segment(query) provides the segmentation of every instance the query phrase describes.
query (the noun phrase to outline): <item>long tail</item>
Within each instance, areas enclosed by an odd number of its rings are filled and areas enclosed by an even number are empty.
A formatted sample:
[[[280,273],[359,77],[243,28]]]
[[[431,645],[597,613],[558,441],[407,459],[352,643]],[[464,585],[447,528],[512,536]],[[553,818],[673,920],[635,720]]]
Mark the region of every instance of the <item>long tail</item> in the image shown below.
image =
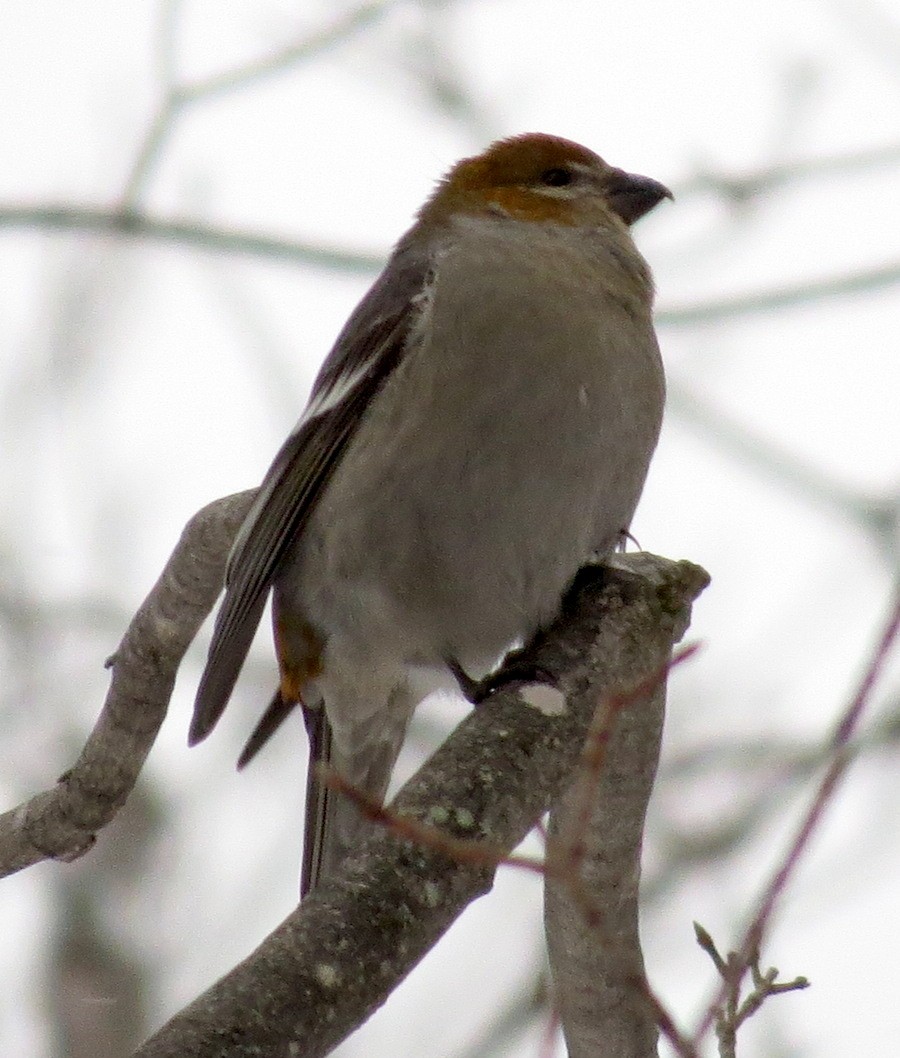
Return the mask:
[[[326,858],[326,850],[331,849],[327,858],[330,864],[338,857],[333,841],[328,841],[329,824],[340,807],[332,802],[344,800],[319,780],[318,764],[330,765],[332,756],[332,730],[322,706],[304,707],[303,712],[309,743],[309,762],[306,785],[305,827],[301,875],[301,899],[313,888],[322,873]],[[277,690],[247,741],[238,759],[237,767],[242,770],[259,752],[298,704],[287,699]]]
[[[416,698],[405,688],[398,688],[384,712],[374,717],[371,727],[361,730],[359,743],[351,755],[341,754],[335,747],[331,725],[322,704],[302,706],[309,743],[309,766],[307,775],[304,842],[301,875],[301,898],[316,886],[323,877],[333,872],[347,853],[364,837],[371,825],[362,816],[354,803],[341,793],[328,787],[320,778],[320,764],[332,768],[352,784],[380,802],[384,797]],[[285,700],[277,690],[240,755],[238,766],[243,767],[254,757],[295,707],[296,703]]]
[[[315,886],[321,876],[331,871],[358,837],[365,823],[356,808],[346,797],[331,789],[320,780],[319,765],[334,766],[342,763],[334,760],[331,726],[321,705],[304,706],[303,712],[309,743],[309,762],[306,785],[305,827],[301,874],[301,899]],[[238,759],[238,768],[242,769],[254,758],[297,705],[276,692],[247,741]],[[375,794],[382,796],[390,774],[391,759],[385,774],[377,776]],[[367,790],[371,788],[371,777],[367,774],[362,777],[369,780],[365,785]]]
[[[301,888],[302,897],[338,867],[347,854],[372,832],[373,824],[364,818],[355,804],[346,796],[320,782],[318,765],[325,764],[380,804],[383,800],[405,735],[412,709],[418,700],[405,686],[396,690],[385,710],[372,718],[370,724],[357,730],[358,738],[350,753],[338,747],[323,706],[303,707],[310,744],[310,766],[307,781],[306,822]]]
[[[300,890],[301,900],[317,884],[326,862],[326,855],[329,817],[333,816],[336,806],[332,803],[340,796],[321,781],[318,773],[320,764],[329,765],[332,755],[332,731],[323,707],[304,707],[304,714],[309,742],[309,762],[306,787],[305,827]],[[333,849],[329,858],[333,859],[335,855]]]

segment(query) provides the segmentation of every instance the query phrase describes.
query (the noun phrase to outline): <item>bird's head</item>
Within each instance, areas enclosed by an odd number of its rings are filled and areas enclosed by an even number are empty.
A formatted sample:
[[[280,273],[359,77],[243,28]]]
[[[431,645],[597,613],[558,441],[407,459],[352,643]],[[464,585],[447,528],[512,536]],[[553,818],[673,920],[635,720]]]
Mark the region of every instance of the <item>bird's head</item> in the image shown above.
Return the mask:
[[[595,153],[573,141],[550,135],[529,133],[497,141],[479,155],[461,160],[448,172],[419,213],[420,223],[439,223],[457,215],[497,215],[522,220],[580,227],[607,226],[611,221],[629,226],[672,194],[662,183],[609,165]]]

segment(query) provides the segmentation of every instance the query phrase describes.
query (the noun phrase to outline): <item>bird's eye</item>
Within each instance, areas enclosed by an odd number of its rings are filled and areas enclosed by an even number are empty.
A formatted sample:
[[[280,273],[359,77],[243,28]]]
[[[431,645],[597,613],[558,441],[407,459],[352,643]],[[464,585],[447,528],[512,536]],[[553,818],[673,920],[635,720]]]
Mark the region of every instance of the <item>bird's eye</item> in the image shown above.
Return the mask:
[[[569,169],[558,167],[546,169],[540,176],[540,181],[545,185],[551,187],[561,187],[569,185],[574,181],[574,175]]]

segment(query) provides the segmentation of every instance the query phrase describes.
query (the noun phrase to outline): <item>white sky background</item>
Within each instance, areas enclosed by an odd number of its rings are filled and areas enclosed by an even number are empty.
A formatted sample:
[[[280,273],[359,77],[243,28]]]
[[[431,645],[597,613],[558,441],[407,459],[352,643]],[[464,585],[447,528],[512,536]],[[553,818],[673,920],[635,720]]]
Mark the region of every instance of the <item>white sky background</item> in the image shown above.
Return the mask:
[[[760,794],[772,795],[749,841],[658,889],[643,924],[650,979],[686,1025],[714,981],[690,928],[699,919],[726,948],[812,792],[810,777],[786,778],[785,746],[814,747],[849,696],[889,602],[897,529],[876,532],[858,513],[867,500],[897,514],[900,278],[900,2],[642,2],[461,2],[397,3],[368,31],[304,63],[183,112],[135,200],[146,211],[364,252],[385,253],[443,170],[498,135],[541,130],[580,139],[615,164],[661,179],[677,191],[636,233],[657,277],[661,341],[673,392],[666,429],[633,530],[645,549],[705,564],[714,582],[696,606],[692,635],[707,646],[672,678],[664,771],[652,808],[645,872],[652,886],[674,844],[716,832]],[[0,8],[0,649],[3,808],[49,784],[72,759],[98,711],[107,680],[101,664],[163,564],[187,517],[210,498],[255,484],[300,411],[316,368],[371,276],[181,247],[2,227],[9,206],[55,202],[111,207],[120,199],[160,98],[167,61],[186,83],[218,74],[302,40],[352,5],[225,0],[154,1],[4,0]],[[304,744],[297,723],[243,776],[232,763],[272,684],[274,666],[266,633],[220,731],[190,753],[184,742],[203,646],[190,654],[143,786],[164,821],[145,852],[118,853],[127,825],[103,835],[98,856],[128,881],[105,892],[99,910],[110,935],[153,965],[152,1016],[156,1025],[250,950],[289,911],[296,892]],[[783,902],[764,962],[813,980],[809,991],[772,1000],[743,1037],[746,1058],[894,1053],[900,1038],[896,746],[877,724],[897,711],[897,663],[864,726],[871,738]],[[460,1056],[540,965],[539,882],[507,871],[343,1053]],[[45,964],[63,892],[94,876],[90,858],[75,866],[44,865],[3,883],[0,908],[0,1054],[50,1055]],[[675,309],[893,265],[895,285],[686,326]],[[796,178],[736,206],[700,180],[884,150],[883,160]],[[718,767],[711,746],[737,746],[745,758],[764,739],[774,746],[762,767]],[[540,1023],[496,1053],[537,1055]],[[687,752],[711,749],[701,773],[670,774]],[[434,74],[462,93],[455,110],[434,95]],[[428,716],[458,717],[459,704],[436,703]]]

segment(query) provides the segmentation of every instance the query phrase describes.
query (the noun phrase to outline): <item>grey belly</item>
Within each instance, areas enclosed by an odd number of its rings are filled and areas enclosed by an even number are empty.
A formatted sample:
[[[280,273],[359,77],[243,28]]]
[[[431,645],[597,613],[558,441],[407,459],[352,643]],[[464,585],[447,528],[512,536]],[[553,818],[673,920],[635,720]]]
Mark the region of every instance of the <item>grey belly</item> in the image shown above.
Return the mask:
[[[425,432],[379,428],[378,421],[360,430],[313,517],[300,550],[296,581],[307,606],[325,634],[353,620],[353,599],[357,600],[360,622],[374,610],[395,631],[397,647],[409,662],[436,663],[449,654],[471,669],[487,668],[514,640],[525,637],[556,613],[562,593],[581,564],[595,552],[608,552],[631,521],[655,437],[637,436],[608,407],[599,416],[576,390],[539,423],[521,421],[498,408],[490,421],[471,422],[453,409],[441,409],[445,419],[420,424]]]

